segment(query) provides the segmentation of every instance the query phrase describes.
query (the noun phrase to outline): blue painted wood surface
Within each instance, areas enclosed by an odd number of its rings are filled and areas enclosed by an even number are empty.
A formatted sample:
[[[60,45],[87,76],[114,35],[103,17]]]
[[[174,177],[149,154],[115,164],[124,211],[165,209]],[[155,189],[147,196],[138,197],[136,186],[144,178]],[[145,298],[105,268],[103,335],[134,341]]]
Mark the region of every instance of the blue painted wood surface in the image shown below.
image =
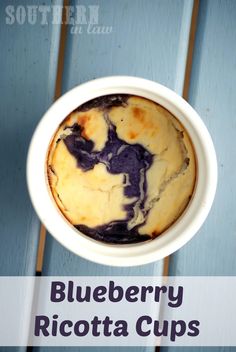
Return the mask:
[[[109,75],[136,75],[157,81],[175,89],[178,93],[182,93],[192,9],[192,1],[173,0],[161,1],[151,0],[147,1],[141,0],[130,1],[126,0],[118,1],[98,1],[99,7],[99,25],[112,26],[112,34],[101,35],[83,34],[71,34],[69,27],[65,56],[62,92],[66,91],[78,84],[97,77]],[[65,249],[50,236],[47,236],[43,271],[43,275],[161,275],[163,270],[163,261],[158,262],[148,265],[131,268],[114,268],[95,264],[76,256]],[[103,351],[105,348],[61,348],[60,351]],[[129,351],[154,351],[154,348],[130,348]],[[107,351],[124,351],[128,348],[117,348],[107,348]],[[52,348],[39,348],[40,351],[50,351]],[[90,5],[90,1],[83,1],[83,5]]]
[[[50,24],[43,26],[39,23],[34,25],[26,24],[20,25],[16,23],[8,26],[5,21],[5,7],[13,1],[0,2],[0,31],[1,51],[0,62],[1,68],[0,87],[1,93],[0,97],[1,117],[0,159],[2,164],[0,170],[1,203],[0,224],[1,245],[0,250],[0,275],[33,275],[35,271],[35,260],[39,227],[39,222],[31,205],[26,187],[25,171],[27,150],[33,131],[44,112],[53,101],[57,62],[60,26]],[[51,1],[35,1],[35,5],[40,4],[51,4]],[[20,5],[27,6],[28,0],[22,0]]]
[[[43,113],[53,100],[57,57],[58,51],[59,26],[37,26],[5,26],[5,6],[13,2],[4,1],[0,3],[1,77],[0,81],[1,93],[1,158],[5,166],[0,169],[1,177],[1,198],[0,231],[2,242],[0,249],[0,275],[29,275],[34,274],[39,224],[30,204],[25,183],[25,159],[28,145],[33,129]],[[234,85],[236,81],[236,58],[234,51],[236,40],[236,1],[205,0],[200,2],[199,16],[192,71],[189,100],[202,117],[211,132],[217,151],[219,166],[219,183],[215,202],[209,217],[198,235],[188,244],[170,258],[170,275],[236,275],[236,263],[234,256],[236,249],[236,236],[234,184],[236,177],[236,171],[232,164],[235,160],[236,104]],[[113,26],[113,33],[105,35],[68,35],[65,57],[65,66],[63,76],[63,92],[80,83],[96,77],[114,74],[125,74],[141,76],[155,80],[168,86],[181,94],[183,86],[188,36],[193,1],[170,0],[164,1],[119,0],[121,1],[99,1],[99,21],[102,25]],[[50,237],[47,237],[44,267],[44,275],[157,275],[162,273],[162,263],[129,269],[115,269],[90,263],[71,254]],[[236,349],[232,348],[207,348],[216,351],[232,351]],[[205,348],[180,348],[185,351],[200,351]],[[48,1],[34,1],[35,4],[50,4],[54,2]],[[144,348],[129,348],[130,351],[148,351]],[[101,348],[86,348],[87,351],[103,351]],[[79,349],[57,348],[52,350],[66,351]],[[22,0],[20,5],[28,5],[28,0]],[[0,348],[2,352],[16,349]],[[91,5],[90,1],[84,1],[83,5]],[[48,351],[52,348],[43,348],[39,351]],[[120,347],[107,350],[120,351]]]
[[[229,1],[210,0],[200,2],[199,14],[191,78],[189,101],[199,113],[209,129],[215,145],[218,159],[218,168],[219,176],[217,193],[212,210],[206,222],[195,238],[170,258],[170,275],[236,275],[236,219],[235,215],[236,203],[235,191],[236,171],[235,165],[236,155],[236,95],[235,91],[236,75],[236,57],[235,53],[236,41],[236,1]],[[236,347],[221,347],[207,348],[201,347],[193,348],[187,347],[180,350],[185,352],[200,351],[236,351]],[[170,352],[180,352],[179,348],[162,348],[161,351]]]
[[[50,24],[43,26],[39,23],[34,25],[26,24],[20,25],[16,23],[8,26],[5,21],[6,14],[5,9],[7,5],[19,5],[19,3],[15,1],[0,1],[0,40],[1,44],[0,65],[1,69],[0,82],[0,107],[1,111],[0,126],[0,158],[1,162],[0,173],[0,203],[1,208],[0,217],[0,236],[1,240],[0,253],[0,275],[35,275],[35,269],[39,228],[40,224],[31,205],[26,186],[25,169],[27,149],[34,128],[44,112],[53,101],[57,61],[60,26]],[[24,348],[10,348],[0,347],[0,351],[24,351]],[[34,1],[34,5],[52,4],[48,1]],[[26,0],[21,0],[20,5],[26,6],[30,3]]]

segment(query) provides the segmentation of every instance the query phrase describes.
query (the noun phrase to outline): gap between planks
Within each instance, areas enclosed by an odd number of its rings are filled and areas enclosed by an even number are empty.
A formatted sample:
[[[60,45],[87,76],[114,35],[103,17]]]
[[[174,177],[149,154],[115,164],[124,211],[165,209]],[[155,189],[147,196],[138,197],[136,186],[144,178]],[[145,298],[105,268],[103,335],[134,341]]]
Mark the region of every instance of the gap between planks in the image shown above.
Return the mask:
[[[188,48],[186,62],[185,73],[183,91],[182,95],[185,100],[188,101],[189,90],[190,86],[191,73],[193,57],[194,48],[197,26],[199,7],[199,1],[201,0],[194,0],[194,2],[191,20],[191,25],[190,29],[189,38]],[[170,256],[164,258],[163,275],[164,276],[168,276],[169,274],[169,266]],[[157,346],[156,352],[157,352],[161,351],[160,350]]]
[[[199,0],[194,0],[194,2],[191,20],[191,25],[190,29],[188,49],[186,63],[184,82],[183,93],[182,95],[185,100],[188,100],[191,72],[196,31],[197,27],[197,22],[199,6]],[[56,80],[54,100],[58,99],[61,96],[62,80],[64,61],[64,56],[66,40],[67,25],[65,23],[66,11],[65,7],[69,5],[69,0],[64,0],[63,7],[62,20],[59,51],[58,60],[57,75]],[[46,230],[43,224],[41,224],[38,249],[36,269],[37,274],[41,274],[43,265],[44,251],[45,247],[46,235]],[[169,272],[169,261],[170,257],[169,256],[165,258],[164,257],[163,276],[168,276]],[[159,352],[159,347],[157,347],[156,352]]]
[[[199,7],[199,0],[194,0],[194,2],[191,20],[191,24],[189,38],[188,48],[186,62],[185,73],[183,91],[182,95],[185,100],[188,100],[189,91],[190,85],[191,73],[193,57],[194,48],[197,26]],[[170,256],[164,258],[163,275],[163,277],[168,276],[169,276],[169,270]],[[155,349],[155,352],[161,352],[161,346],[157,346]]]
[[[63,69],[64,63],[64,57],[66,41],[67,25],[65,22],[66,16],[66,7],[69,6],[69,0],[64,0],[63,3],[62,16],[62,20],[60,36],[59,50],[58,54],[57,71],[55,89],[54,97],[54,101],[58,99],[61,96],[62,86]],[[46,230],[45,226],[41,223],[40,229],[38,249],[37,254],[36,271],[36,275],[41,275],[43,264],[44,252],[45,248],[46,236]]]

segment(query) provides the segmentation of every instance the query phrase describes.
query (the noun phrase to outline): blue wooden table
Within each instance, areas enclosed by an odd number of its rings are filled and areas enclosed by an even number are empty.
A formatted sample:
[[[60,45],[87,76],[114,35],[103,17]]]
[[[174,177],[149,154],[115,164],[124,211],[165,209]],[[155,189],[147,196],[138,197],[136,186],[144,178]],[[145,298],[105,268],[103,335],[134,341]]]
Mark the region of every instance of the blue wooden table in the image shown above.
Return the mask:
[[[98,5],[98,25],[111,27],[111,32],[106,34],[97,34],[87,33],[85,24],[82,33],[73,33],[73,24],[64,25],[53,23],[50,12],[47,23],[41,23],[41,16],[34,25],[26,20],[23,24],[17,23],[17,17],[12,25],[7,22],[6,6],[13,5],[15,11],[20,4],[25,8],[29,5],[64,5],[62,0],[28,0],[14,1],[2,0],[0,4],[1,75],[0,80],[1,136],[0,140],[1,166],[0,170],[1,190],[0,234],[1,238],[0,255],[0,275],[35,275],[40,231],[41,225],[32,208],[26,188],[25,166],[27,150],[32,133],[38,121],[56,97],[78,84],[97,77],[112,75],[133,75],[151,79],[169,87],[185,97],[198,112],[209,129],[215,145],[219,163],[219,182],[215,201],[209,217],[197,235],[183,248],[165,260],[148,265],[131,268],[113,268],[91,263],[69,252],[47,233],[42,270],[42,275],[162,275],[163,273],[171,275],[236,275],[236,220],[235,216],[236,202],[235,191],[236,169],[236,95],[235,91],[236,79],[236,0],[110,0],[80,1],[88,13],[90,5]],[[59,351],[87,351],[100,352],[105,348],[59,348]],[[0,351],[26,351],[26,348],[5,348],[1,347]],[[58,348],[33,348],[33,351],[57,351]],[[151,352],[155,349],[141,347],[128,350]],[[210,349],[216,351],[232,351],[236,348],[221,348]],[[106,348],[106,351],[124,351],[128,348]],[[177,349],[186,351],[190,350],[201,351],[207,348],[188,348]],[[172,352],[175,348],[160,348]],[[76,5],[78,1],[71,1],[70,5]]]

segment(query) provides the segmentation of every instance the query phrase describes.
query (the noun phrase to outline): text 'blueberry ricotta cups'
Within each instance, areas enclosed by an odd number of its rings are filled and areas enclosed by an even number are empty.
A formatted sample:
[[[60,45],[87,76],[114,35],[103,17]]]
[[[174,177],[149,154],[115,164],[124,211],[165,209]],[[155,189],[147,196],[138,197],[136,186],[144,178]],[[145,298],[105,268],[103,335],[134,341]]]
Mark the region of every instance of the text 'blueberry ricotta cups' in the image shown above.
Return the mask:
[[[159,84],[139,78],[131,77],[106,77],[83,84],[71,90],[54,103],[41,120],[33,136],[29,150],[27,164],[27,178],[30,196],[37,213],[51,234],[62,244],[75,253],[95,262],[117,266],[131,266],[143,264],[163,258],[184,245],[198,230],[204,221],[211,207],[215,193],[217,180],[217,165],[214,147],[210,136],[203,122],[190,105],[174,92]]]

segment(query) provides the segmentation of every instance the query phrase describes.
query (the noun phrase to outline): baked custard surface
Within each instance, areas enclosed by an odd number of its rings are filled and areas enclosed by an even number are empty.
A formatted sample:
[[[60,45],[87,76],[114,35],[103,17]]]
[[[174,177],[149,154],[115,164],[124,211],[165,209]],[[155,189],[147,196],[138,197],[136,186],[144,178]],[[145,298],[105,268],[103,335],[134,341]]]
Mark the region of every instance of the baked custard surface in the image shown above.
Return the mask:
[[[83,233],[95,239],[111,243],[134,243],[152,239],[159,235],[173,223],[182,213],[188,204],[194,189],[196,171],[194,150],[187,133],[178,120],[168,111],[163,107],[147,99],[131,95],[117,94],[96,98],[82,105],[72,112],[61,124],[55,134],[49,149],[47,163],[47,173],[52,194],[58,207],[71,224]]]

